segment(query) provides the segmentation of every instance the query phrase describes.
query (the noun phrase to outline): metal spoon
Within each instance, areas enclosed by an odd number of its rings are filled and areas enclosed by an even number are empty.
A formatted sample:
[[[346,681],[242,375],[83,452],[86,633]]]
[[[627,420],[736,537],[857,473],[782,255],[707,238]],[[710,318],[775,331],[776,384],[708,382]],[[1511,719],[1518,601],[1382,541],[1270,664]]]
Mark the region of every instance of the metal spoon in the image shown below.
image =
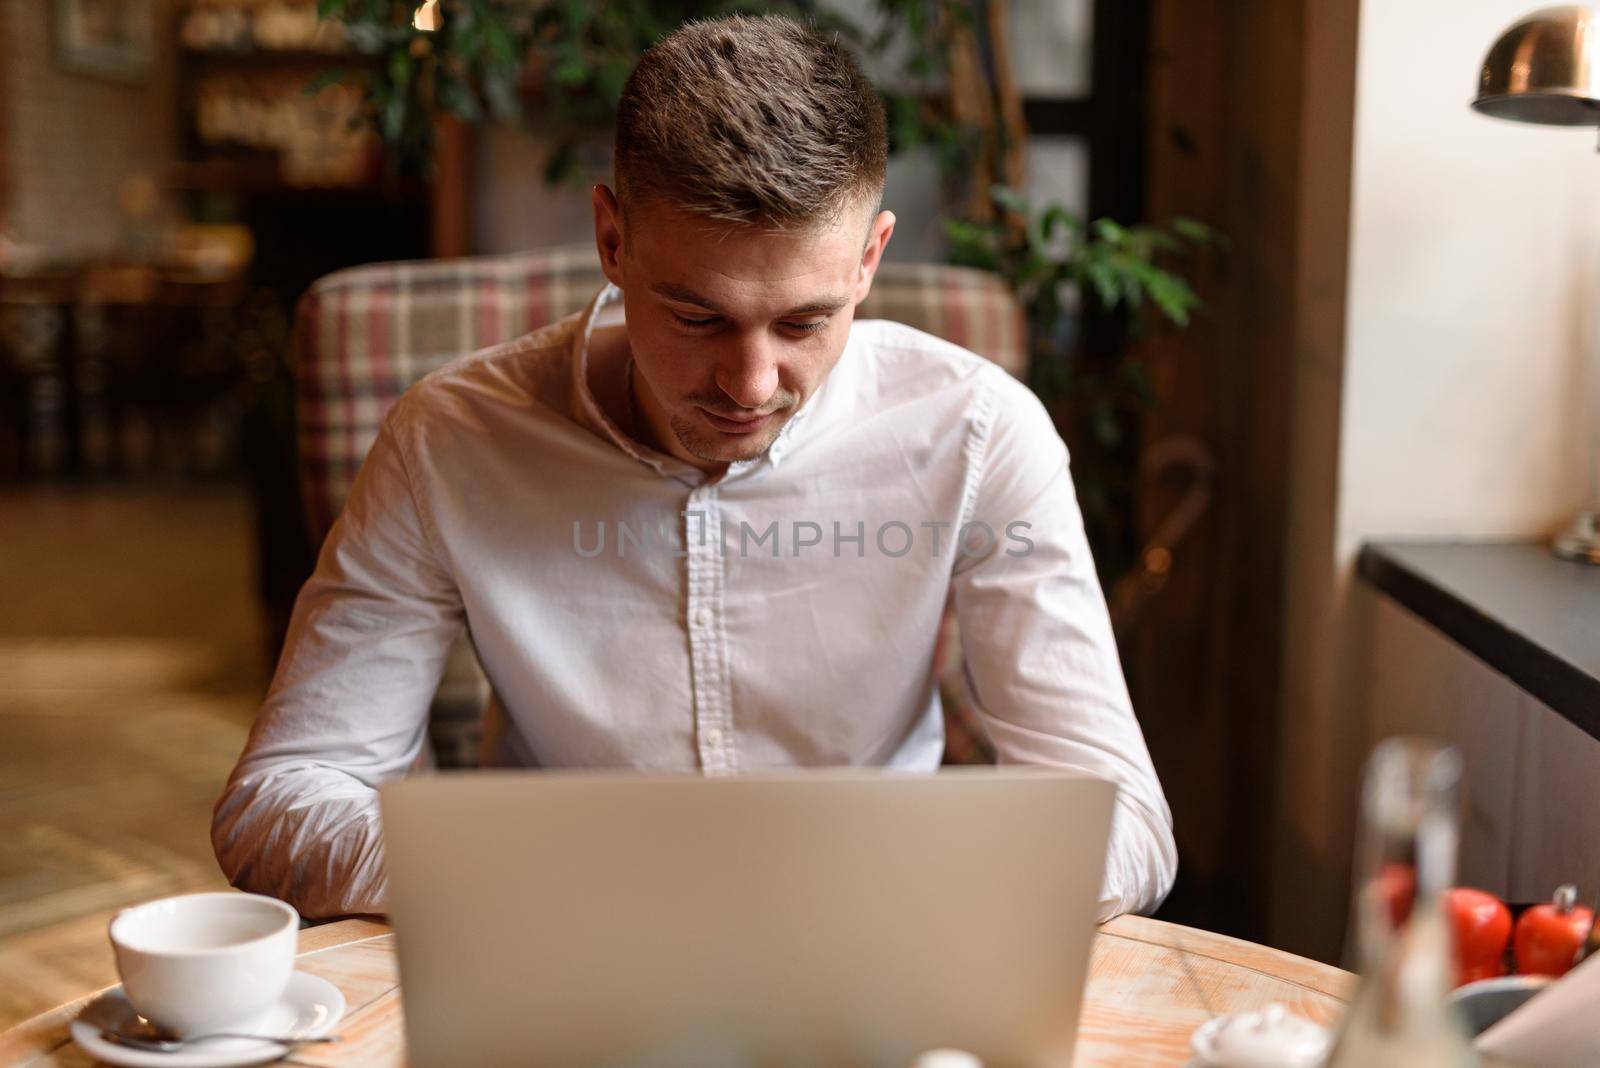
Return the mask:
[[[103,1028],[99,1032],[101,1037],[113,1044],[151,1052],[175,1052],[191,1044],[221,1038],[245,1039],[268,1042],[284,1046],[295,1046],[311,1044],[336,1043],[342,1040],[342,1035],[334,1035],[314,1037],[272,1036],[236,1033],[213,1033],[185,1038],[163,1038],[153,1032],[147,1035],[135,1035]]]

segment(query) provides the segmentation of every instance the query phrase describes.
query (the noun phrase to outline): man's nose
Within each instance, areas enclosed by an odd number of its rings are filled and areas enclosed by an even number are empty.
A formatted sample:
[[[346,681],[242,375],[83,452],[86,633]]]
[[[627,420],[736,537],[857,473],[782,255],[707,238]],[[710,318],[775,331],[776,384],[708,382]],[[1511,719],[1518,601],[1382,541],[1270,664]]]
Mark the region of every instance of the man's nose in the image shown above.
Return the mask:
[[[778,388],[778,354],[770,339],[743,333],[732,344],[731,348],[718,363],[715,375],[716,384],[734,403],[745,409],[759,409],[769,401]]]

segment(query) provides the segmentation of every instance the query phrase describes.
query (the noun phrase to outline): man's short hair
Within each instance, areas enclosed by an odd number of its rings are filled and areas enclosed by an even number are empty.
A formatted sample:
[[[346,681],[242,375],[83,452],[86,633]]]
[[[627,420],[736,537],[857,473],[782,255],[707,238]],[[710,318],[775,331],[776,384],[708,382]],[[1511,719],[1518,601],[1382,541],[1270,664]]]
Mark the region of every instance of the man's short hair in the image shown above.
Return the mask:
[[[876,203],[883,190],[887,150],[883,104],[849,52],[837,42],[781,16],[733,17],[688,23],[654,45],[641,58],[624,86],[618,113],[615,160],[616,191],[625,213],[657,200],[714,221],[784,229],[805,228],[830,219],[858,198]]]

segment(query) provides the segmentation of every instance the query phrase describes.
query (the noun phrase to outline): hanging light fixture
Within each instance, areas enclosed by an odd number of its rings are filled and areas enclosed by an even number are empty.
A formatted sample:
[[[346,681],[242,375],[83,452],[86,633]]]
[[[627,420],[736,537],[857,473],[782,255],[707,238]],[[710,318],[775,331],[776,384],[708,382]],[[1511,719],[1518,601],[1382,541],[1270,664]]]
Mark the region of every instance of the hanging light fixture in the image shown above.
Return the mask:
[[[434,32],[440,29],[442,25],[442,17],[439,0],[425,0],[416,10],[413,17],[412,24],[415,29],[425,32]]]
[[[1600,126],[1600,22],[1588,5],[1570,5],[1543,9],[1523,17],[1502,33],[1493,44],[1481,65],[1474,109],[1491,116],[1527,123],[1564,126]]]

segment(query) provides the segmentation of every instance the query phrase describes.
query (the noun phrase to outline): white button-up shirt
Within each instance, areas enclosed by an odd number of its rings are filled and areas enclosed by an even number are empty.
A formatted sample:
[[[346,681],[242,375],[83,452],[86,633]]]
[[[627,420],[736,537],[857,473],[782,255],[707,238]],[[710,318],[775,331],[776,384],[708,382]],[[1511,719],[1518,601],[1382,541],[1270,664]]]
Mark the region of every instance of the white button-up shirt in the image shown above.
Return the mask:
[[[590,385],[620,377],[627,349],[618,291],[608,286],[584,314],[445,366],[411,388],[389,413],[295,608],[284,654],[247,746],[216,808],[212,836],[222,868],[236,885],[280,896],[310,916],[384,910],[386,889],[375,788],[417,764],[428,710],[452,642],[465,624],[504,712],[497,762],[528,767],[601,767],[729,773],[775,766],[873,765],[934,771],[942,760],[943,722],[932,667],[941,614],[953,594],[973,693],[1000,761],[1086,769],[1119,785],[1100,915],[1155,907],[1171,886],[1177,864],[1170,815],[1127,694],[1060,439],[1035,395],[994,365],[958,347],[894,322],[856,321],[841,360],[760,459],[732,464],[718,477],[631,440],[598,405]]]

